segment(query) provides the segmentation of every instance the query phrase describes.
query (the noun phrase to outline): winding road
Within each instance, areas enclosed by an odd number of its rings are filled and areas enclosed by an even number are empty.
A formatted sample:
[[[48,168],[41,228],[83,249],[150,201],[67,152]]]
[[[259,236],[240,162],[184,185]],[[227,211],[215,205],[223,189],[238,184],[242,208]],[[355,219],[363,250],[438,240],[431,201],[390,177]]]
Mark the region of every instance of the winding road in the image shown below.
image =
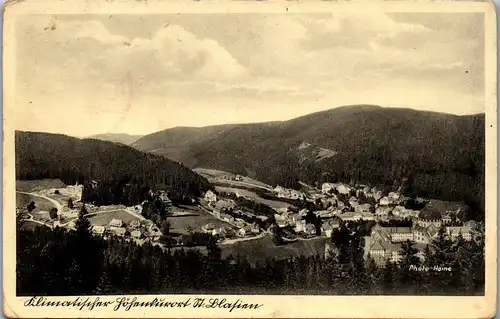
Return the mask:
[[[47,200],[51,202],[57,208],[58,212],[62,212],[62,208],[63,208],[61,204],[55,200],[46,196],[41,195],[34,193],[18,191],[16,191],[16,193],[25,194],[36,197],[42,198]]]

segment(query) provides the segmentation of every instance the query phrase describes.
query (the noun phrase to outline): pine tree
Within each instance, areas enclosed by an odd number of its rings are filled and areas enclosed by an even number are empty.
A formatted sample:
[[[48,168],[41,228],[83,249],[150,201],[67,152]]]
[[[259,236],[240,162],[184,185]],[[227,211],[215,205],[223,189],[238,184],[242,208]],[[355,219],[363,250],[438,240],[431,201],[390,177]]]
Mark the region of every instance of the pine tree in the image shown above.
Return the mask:
[[[91,228],[91,224],[85,213],[82,212],[85,210],[85,206],[82,206],[82,210],[79,215],[75,223],[76,232],[77,236],[79,236],[87,238],[91,236],[92,235],[90,230]]]
[[[366,273],[367,282],[368,288],[370,293],[374,293],[378,294],[381,287],[380,282],[381,284],[380,273],[379,268],[374,259],[370,256],[369,255],[366,259],[365,269]]]
[[[437,236],[431,243],[432,248],[432,252],[431,265],[434,266],[439,266],[441,267],[449,265],[453,258],[451,249],[452,245],[451,241],[448,237],[446,233],[446,228],[442,225],[439,229]]]
[[[73,260],[69,268],[65,277],[65,281],[67,285],[68,293],[70,295],[81,294],[82,292],[82,283],[83,283],[81,270],[76,260]]]
[[[413,270],[413,267],[419,267],[421,262],[419,257],[417,255],[419,251],[414,247],[414,242],[408,240],[405,242],[403,242],[401,246],[402,250],[402,258],[399,264],[400,268],[400,279],[403,286],[407,285],[411,285],[417,282],[417,278],[419,277],[419,273]]]
[[[218,246],[214,237],[212,236],[211,235],[206,246],[208,255],[208,259],[211,261],[220,261],[221,259],[221,250]]]
[[[99,282],[95,290],[95,294],[100,295],[105,295],[109,294],[113,292],[113,289],[109,279],[107,275],[107,271],[103,270],[99,280]]]

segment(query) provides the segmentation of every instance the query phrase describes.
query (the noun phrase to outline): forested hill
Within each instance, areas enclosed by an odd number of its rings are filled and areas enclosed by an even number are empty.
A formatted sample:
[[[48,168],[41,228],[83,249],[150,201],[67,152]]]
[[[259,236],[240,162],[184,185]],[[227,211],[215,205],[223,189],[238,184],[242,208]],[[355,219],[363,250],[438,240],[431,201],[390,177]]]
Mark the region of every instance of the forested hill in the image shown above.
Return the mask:
[[[178,198],[189,198],[198,196],[205,190],[210,188],[208,181],[185,166],[160,156],[141,152],[128,146],[95,139],[79,139],[63,135],[45,133],[16,131],[15,143],[16,155],[16,179],[21,180],[52,178],[60,179],[67,184],[73,184],[78,181],[87,185],[92,181],[96,181],[98,185],[93,200],[100,204],[119,203],[134,204],[141,200],[141,192],[148,188],[168,190],[171,196]],[[137,194],[126,198],[122,196],[124,192]]]
[[[176,127],[144,136],[130,145],[142,151],[158,154],[183,163],[187,165],[194,164],[194,155],[190,151],[190,146],[194,144],[199,143],[216,138],[225,132],[237,126],[238,125],[216,125],[218,126],[200,127],[202,128],[190,127]]]
[[[192,167],[214,168],[247,175],[274,185],[278,184],[291,187],[297,186],[298,179],[309,183],[329,181],[359,182],[390,186],[401,182],[404,178],[408,179],[406,192],[441,199],[474,201],[478,205],[484,206],[484,114],[463,116],[396,108],[383,108],[378,106],[362,105],[341,107],[308,115],[285,122],[235,125],[213,135],[205,134],[209,127],[199,131],[199,139],[195,138],[170,158],[182,161]],[[169,145],[174,149],[175,143],[169,144],[169,131],[164,130],[160,154],[169,156]],[[148,134],[133,145],[140,149],[148,149],[142,142],[150,140]],[[175,134],[180,134],[183,128],[178,128]]]

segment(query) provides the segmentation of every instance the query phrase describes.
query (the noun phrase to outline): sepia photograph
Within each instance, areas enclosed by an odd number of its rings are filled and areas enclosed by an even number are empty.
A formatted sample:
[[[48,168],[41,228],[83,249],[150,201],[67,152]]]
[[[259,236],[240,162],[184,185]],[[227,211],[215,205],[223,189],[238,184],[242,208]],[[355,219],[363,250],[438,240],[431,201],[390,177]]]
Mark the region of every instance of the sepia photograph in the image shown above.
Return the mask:
[[[376,303],[377,297],[436,297],[472,297],[480,305],[463,314],[493,315],[496,307],[496,40],[494,8],[489,2],[465,3],[448,6],[387,6],[368,11],[330,4],[318,6],[247,4],[203,5],[195,2],[184,9],[167,6],[160,12],[140,1],[129,10],[110,10],[106,1],[101,6],[61,4],[58,0],[45,9],[31,1],[5,4],[4,59],[4,260],[10,259],[3,276],[9,278],[13,310],[15,299],[31,317],[61,307],[77,316],[93,317],[97,308],[109,308],[110,317],[137,307],[137,316],[152,316],[145,308],[193,308],[197,316],[210,315],[203,309],[226,310],[224,316],[284,316],[297,298],[328,297],[333,308],[337,297],[364,297]],[[435,318],[466,306],[438,310]],[[326,310],[332,317],[349,314]],[[303,306],[313,307],[313,298]],[[284,301],[265,302],[275,297]]]

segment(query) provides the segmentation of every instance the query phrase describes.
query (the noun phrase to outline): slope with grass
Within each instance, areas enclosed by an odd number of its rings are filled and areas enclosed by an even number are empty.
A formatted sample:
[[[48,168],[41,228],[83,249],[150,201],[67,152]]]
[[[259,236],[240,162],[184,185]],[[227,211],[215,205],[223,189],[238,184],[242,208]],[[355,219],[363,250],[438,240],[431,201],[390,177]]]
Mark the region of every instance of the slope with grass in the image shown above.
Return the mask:
[[[450,200],[464,200],[479,210],[484,210],[484,114],[463,116],[398,108],[385,108],[369,105],[340,107],[282,122],[235,125],[216,130],[214,126],[201,129],[177,128],[173,136],[172,129],[155,133],[156,145],[162,145],[160,154],[169,156],[174,152],[174,158],[192,167],[202,167],[216,169],[249,176],[268,184],[299,188],[299,180],[312,185],[326,181],[360,182],[395,188],[402,186],[407,194]],[[150,134],[137,141],[133,146],[148,151],[152,146],[145,142],[150,140]],[[179,149],[174,137],[179,135],[187,131],[191,135]],[[217,134],[206,134],[214,129]]]

